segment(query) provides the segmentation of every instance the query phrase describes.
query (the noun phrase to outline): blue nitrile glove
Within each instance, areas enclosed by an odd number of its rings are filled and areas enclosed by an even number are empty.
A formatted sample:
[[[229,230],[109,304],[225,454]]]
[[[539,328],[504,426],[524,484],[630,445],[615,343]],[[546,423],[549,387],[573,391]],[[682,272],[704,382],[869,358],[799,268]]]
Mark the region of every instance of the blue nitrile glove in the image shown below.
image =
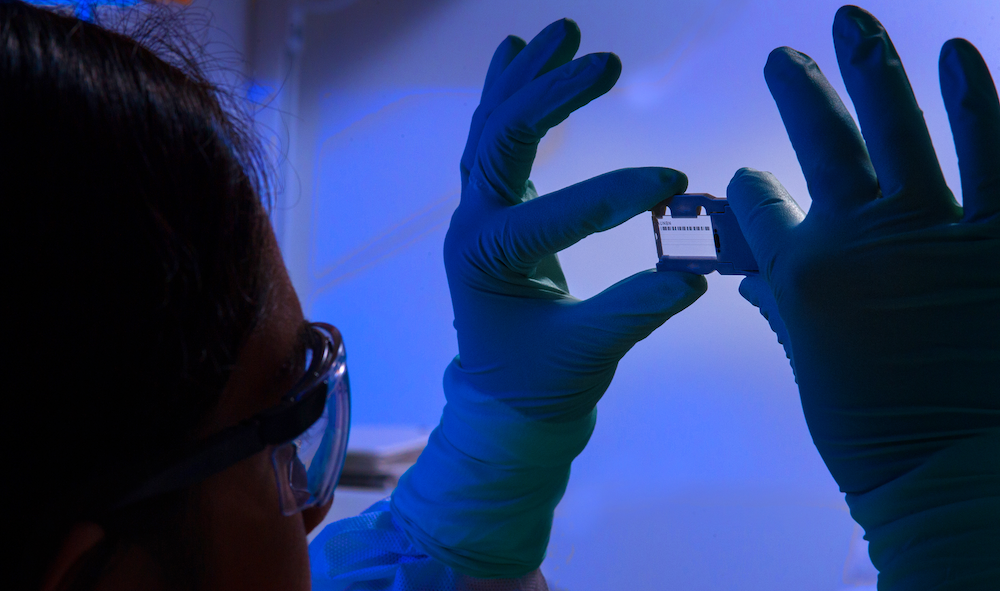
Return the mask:
[[[445,263],[452,295],[460,355],[446,369],[444,384],[447,401],[440,424],[415,467],[403,476],[392,498],[392,513],[415,543],[433,557],[466,574],[483,578],[520,576],[537,568],[544,558],[554,509],[566,488],[571,460],[581,452],[594,429],[596,404],[610,384],[619,360],[634,344],[699,297],[707,287],[702,275],[646,271],[628,278],[583,302],[571,296],[555,253],[594,233],[616,226],[686,188],[685,175],[665,168],[620,169],[539,198],[528,177],[540,138],[574,111],[611,89],[620,74],[620,61],[612,54],[592,54],[570,61],[579,46],[579,30],[571,20],[551,24],[528,45],[513,36],[502,43],[493,58],[462,162],[463,193],[445,240]]]
[[[773,51],[764,73],[806,178],[813,203],[806,216],[772,174],[743,169],[730,182],[727,196],[774,296],[788,333],[804,412],[814,442],[845,496],[854,518],[865,528],[881,589],[1000,589],[1000,104],[988,69],[973,45],[958,38],[944,44],[940,61],[941,84],[959,158],[965,208],[958,206],[945,183],[922,116],[896,52],[880,22],[858,7],[843,7],[834,20],[834,40],[843,78],[860,120],[863,138],[838,96],[810,58],[786,47]]]

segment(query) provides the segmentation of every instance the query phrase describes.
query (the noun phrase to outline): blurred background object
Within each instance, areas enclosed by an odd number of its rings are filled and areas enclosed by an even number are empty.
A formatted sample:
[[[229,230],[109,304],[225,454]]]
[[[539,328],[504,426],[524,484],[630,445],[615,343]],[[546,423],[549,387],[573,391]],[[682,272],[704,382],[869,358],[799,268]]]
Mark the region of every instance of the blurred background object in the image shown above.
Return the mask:
[[[830,31],[839,0],[580,1],[564,0],[193,0],[186,10],[205,11],[213,18],[203,37],[211,55],[227,58],[217,77],[256,104],[259,130],[280,166],[280,193],[271,218],[307,317],[334,323],[342,330],[350,358],[355,437],[384,428],[433,429],[445,402],[440,385],[444,368],[458,350],[441,252],[444,235],[460,194],[458,162],[492,52],[508,33],[529,39],[556,18],[572,17],[582,29],[582,52],[614,51],[623,59],[623,74],[615,89],[573,115],[542,140],[532,177],[541,194],[622,166],[670,166],[688,174],[690,191],[724,195],[731,176],[743,165],[774,172],[803,206],[810,204],[805,182],[761,72],[773,48],[789,45],[814,57],[853,112],[839,76]],[[865,589],[874,583],[864,541],[809,437],[786,356],[763,319],[737,293],[738,278],[712,274],[708,294],[636,346],[621,362],[614,382],[598,406],[598,425],[589,446],[576,461],[566,495],[557,511],[544,571],[552,587],[586,591],[600,589]],[[939,89],[936,61],[943,41],[964,36],[979,48],[996,76],[1000,69],[1000,3],[984,0],[874,0],[863,5],[885,24],[905,64],[949,183],[959,193],[957,161]],[[655,266],[656,252],[648,216],[641,215],[620,227],[589,238],[560,254],[572,293],[584,299],[634,272]],[[333,516],[355,514],[391,491],[391,477],[378,489],[338,489]]]
[[[412,427],[359,425],[351,429],[347,454],[338,487],[347,487],[377,489],[390,489],[396,485],[400,476],[414,463],[427,444],[430,430]]]
[[[172,4],[187,6],[192,5],[192,0],[28,0],[29,3],[40,6],[59,7],[71,9],[78,18],[90,22],[94,20],[95,11],[105,8],[111,7],[116,9],[132,7],[145,2],[149,3]]]

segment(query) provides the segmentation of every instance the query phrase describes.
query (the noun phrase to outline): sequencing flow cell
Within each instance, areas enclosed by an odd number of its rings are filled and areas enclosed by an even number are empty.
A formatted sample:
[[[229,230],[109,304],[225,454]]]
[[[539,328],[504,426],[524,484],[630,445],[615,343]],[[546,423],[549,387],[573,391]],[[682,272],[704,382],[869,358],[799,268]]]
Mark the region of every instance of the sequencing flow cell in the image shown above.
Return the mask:
[[[705,274],[717,271],[721,274],[757,275],[759,269],[727,200],[705,193],[676,195],[657,204],[651,212],[659,262],[655,265],[658,271],[682,271]]]

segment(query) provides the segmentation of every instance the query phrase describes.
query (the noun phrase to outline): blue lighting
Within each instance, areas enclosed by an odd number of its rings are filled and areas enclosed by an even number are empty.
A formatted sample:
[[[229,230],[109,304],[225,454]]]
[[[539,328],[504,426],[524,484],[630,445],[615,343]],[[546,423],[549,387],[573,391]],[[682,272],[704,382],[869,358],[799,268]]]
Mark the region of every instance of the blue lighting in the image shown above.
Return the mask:
[[[94,18],[94,11],[97,7],[106,6],[126,7],[138,4],[143,0],[33,0],[25,0],[30,4],[45,7],[72,7],[77,18],[88,22],[92,22]]]

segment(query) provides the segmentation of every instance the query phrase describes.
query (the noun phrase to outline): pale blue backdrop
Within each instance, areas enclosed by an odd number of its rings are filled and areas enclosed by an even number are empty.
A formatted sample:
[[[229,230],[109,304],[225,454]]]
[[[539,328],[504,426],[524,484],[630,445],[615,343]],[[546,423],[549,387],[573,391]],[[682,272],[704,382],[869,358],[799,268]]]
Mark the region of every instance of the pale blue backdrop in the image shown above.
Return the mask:
[[[293,112],[286,186],[274,218],[288,263],[308,315],[340,326],[348,346],[356,423],[436,424],[443,404],[441,374],[457,349],[441,252],[449,217],[459,199],[458,161],[492,50],[509,33],[529,39],[553,19],[575,18],[584,34],[581,52],[614,51],[623,59],[623,74],[616,88],[577,113],[542,140],[532,179],[543,193],[622,166],[670,166],[688,173],[691,191],[722,195],[734,171],[743,165],[771,171],[808,207],[805,184],[761,71],[770,49],[787,44],[813,56],[845,99],[831,39],[832,20],[839,3],[831,0],[584,1],[554,0],[334,0],[300,5],[291,98],[285,103]],[[595,436],[575,464],[566,496],[558,509],[545,572],[554,586],[581,591],[603,589],[843,589],[873,583],[865,565],[847,560],[855,529],[841,496],[809,439],[788,362],[765,323],[737,293],[738,278],[711,275],[708,294],[629,352],[600,405]],[[875,0],[863,5],[885,23],[904,61],[949,182],[958,191],[957,162],[938,87],[937,53],[945,39],[963,35],[979,47],[996,75],[1000,70],[1000,2]],[[583,299],[628,275],[656,264],[650,220],[644,215],[571,248],[560,255],[572,292]],[[283,81],[260,80],[265,90]]]

